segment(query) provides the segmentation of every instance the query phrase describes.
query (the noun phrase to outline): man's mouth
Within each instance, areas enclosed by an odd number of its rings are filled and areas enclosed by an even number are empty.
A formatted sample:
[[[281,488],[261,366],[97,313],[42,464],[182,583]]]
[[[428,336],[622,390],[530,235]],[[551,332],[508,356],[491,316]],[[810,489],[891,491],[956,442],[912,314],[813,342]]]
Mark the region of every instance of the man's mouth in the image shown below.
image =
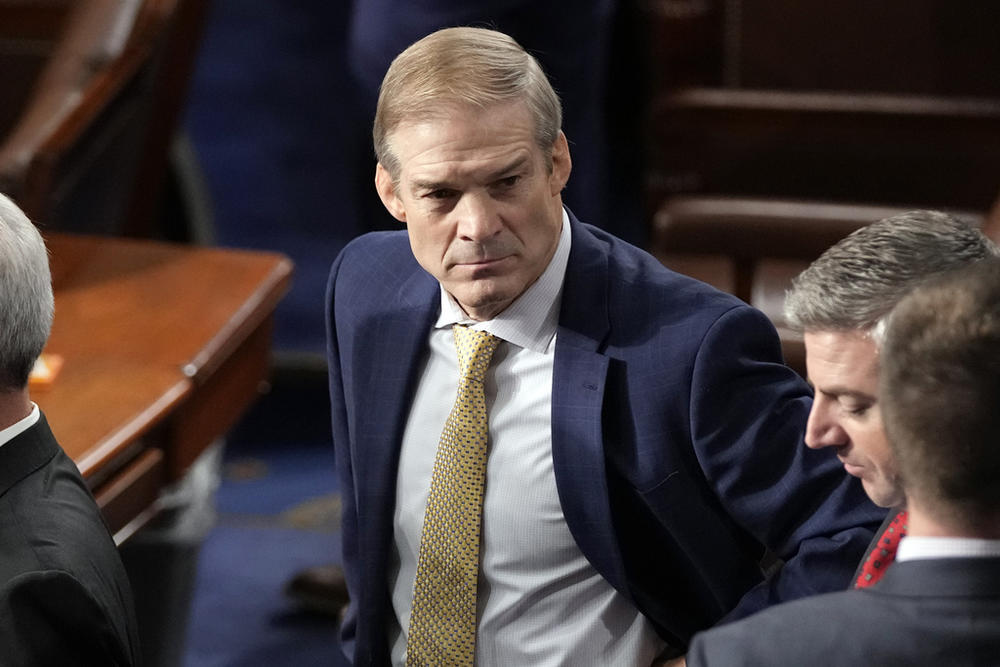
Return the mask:
[[[453,265],[457,268],[463,268],[475,270],[480,269],[488,269],[499,265],[512,256],[510,255],[503,256],[469,260],[465,261],[457,262]]]
[[[857,477],[861,477],[864,467],[847,460],[845,457],[838,455],[838,459],[841,461],[846,472],[851,475]]]

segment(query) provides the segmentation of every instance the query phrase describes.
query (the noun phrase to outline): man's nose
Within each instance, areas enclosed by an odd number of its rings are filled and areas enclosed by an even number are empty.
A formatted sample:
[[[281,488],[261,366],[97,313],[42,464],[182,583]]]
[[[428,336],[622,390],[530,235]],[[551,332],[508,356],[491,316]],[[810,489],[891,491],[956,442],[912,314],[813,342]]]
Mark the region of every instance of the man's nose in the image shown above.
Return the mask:
[[[459,217],[457,233],[462,240],[476,242],[480,242],[497,234],[502,227],[496,207],[496,204],[486,192],[470,192],[464,194],[455,212]]]
[[[833,414],[835,407],[832,401],[817,394],[812,406],[807,423],[805,437],[805,444],[809,447],[815,449],[846,444],[847,440],[846,434]]]

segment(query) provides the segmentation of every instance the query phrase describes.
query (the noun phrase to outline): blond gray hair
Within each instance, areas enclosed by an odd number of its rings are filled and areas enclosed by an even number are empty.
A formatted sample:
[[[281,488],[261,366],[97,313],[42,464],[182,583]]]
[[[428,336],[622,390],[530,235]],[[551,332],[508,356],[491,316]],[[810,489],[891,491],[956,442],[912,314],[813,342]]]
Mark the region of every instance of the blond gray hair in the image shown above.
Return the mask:
[[[504,103],[524,102],[533,118],[535,126],[535,140],[548,159],[561,127],[562,117],[560,101],[537,60],[508,35],[494,30],[468,27],[441,29],[414,43],[394,59],[382,81],[374,123],[373,136],[376,158],[395,180],[399,179],[400,164],[390,145],[390,135],[403,122],[419,122],[436,118],[455,108],[486,108]]]

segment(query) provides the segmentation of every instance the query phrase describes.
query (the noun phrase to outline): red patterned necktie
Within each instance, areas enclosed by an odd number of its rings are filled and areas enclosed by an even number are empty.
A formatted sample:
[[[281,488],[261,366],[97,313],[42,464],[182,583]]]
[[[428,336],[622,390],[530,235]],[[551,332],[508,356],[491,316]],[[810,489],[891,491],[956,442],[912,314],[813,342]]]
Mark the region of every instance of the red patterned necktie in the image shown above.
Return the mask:
[[[895,558],[900,540],[906,534],[908,515],[906,511],[900,511],[879,538],[879,543],[871,552],[863,567],[862,571],[855,583],[855,588],[864,588],[874,585],[883,575]]]

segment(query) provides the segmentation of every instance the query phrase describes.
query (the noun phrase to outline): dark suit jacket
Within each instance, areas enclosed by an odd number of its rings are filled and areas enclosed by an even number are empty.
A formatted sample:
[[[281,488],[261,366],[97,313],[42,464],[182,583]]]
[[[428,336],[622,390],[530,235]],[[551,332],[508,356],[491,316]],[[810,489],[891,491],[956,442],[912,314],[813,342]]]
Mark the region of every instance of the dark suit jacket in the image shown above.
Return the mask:
[[[15,667],[125,666],[139,664],[139,649],[133,601],[127,577],[115,545],[95,503],[75,464],[61,451],[43,415],[34,426],[0,447],[0,665]]]
[[[688,667],[735,667],[801,665],[892,667],[896,666],[1000,666],[1000,559],[969,558],[895,562],[878,583],[868,588],[823,595],[775,607],[743,621],[720,627],[696,636],[687,657]]]
[[[744,615],[774,602],[844,588],[882,516],[829,452],[806,449],[801,440],[810,404],[809,388],[782,363],[777,335],[766,317],[733,297],[667,270],[652,256],[572,217],[572,245],[565,279],[555,348],[552,403],[552,452],[557,486],[566,523],[583,553],[604,578],[651,619],[665,640],[682,650],[693,633],[710,626],[727,614]],[[329,286],[329,359],[334,443],[343,498],[344,560],[353,612],[342,628],[347,648],[354,639],[356,664],[386,662],[386,617],[390,612],[387,561],[392,546],[394,497],[401,435],[440,302],[438,283],[413,260],[405,231],[365,235],[347,246],[333,265]],[[766,546],[786,561],[778,576],[764,582],[758,564]]]

